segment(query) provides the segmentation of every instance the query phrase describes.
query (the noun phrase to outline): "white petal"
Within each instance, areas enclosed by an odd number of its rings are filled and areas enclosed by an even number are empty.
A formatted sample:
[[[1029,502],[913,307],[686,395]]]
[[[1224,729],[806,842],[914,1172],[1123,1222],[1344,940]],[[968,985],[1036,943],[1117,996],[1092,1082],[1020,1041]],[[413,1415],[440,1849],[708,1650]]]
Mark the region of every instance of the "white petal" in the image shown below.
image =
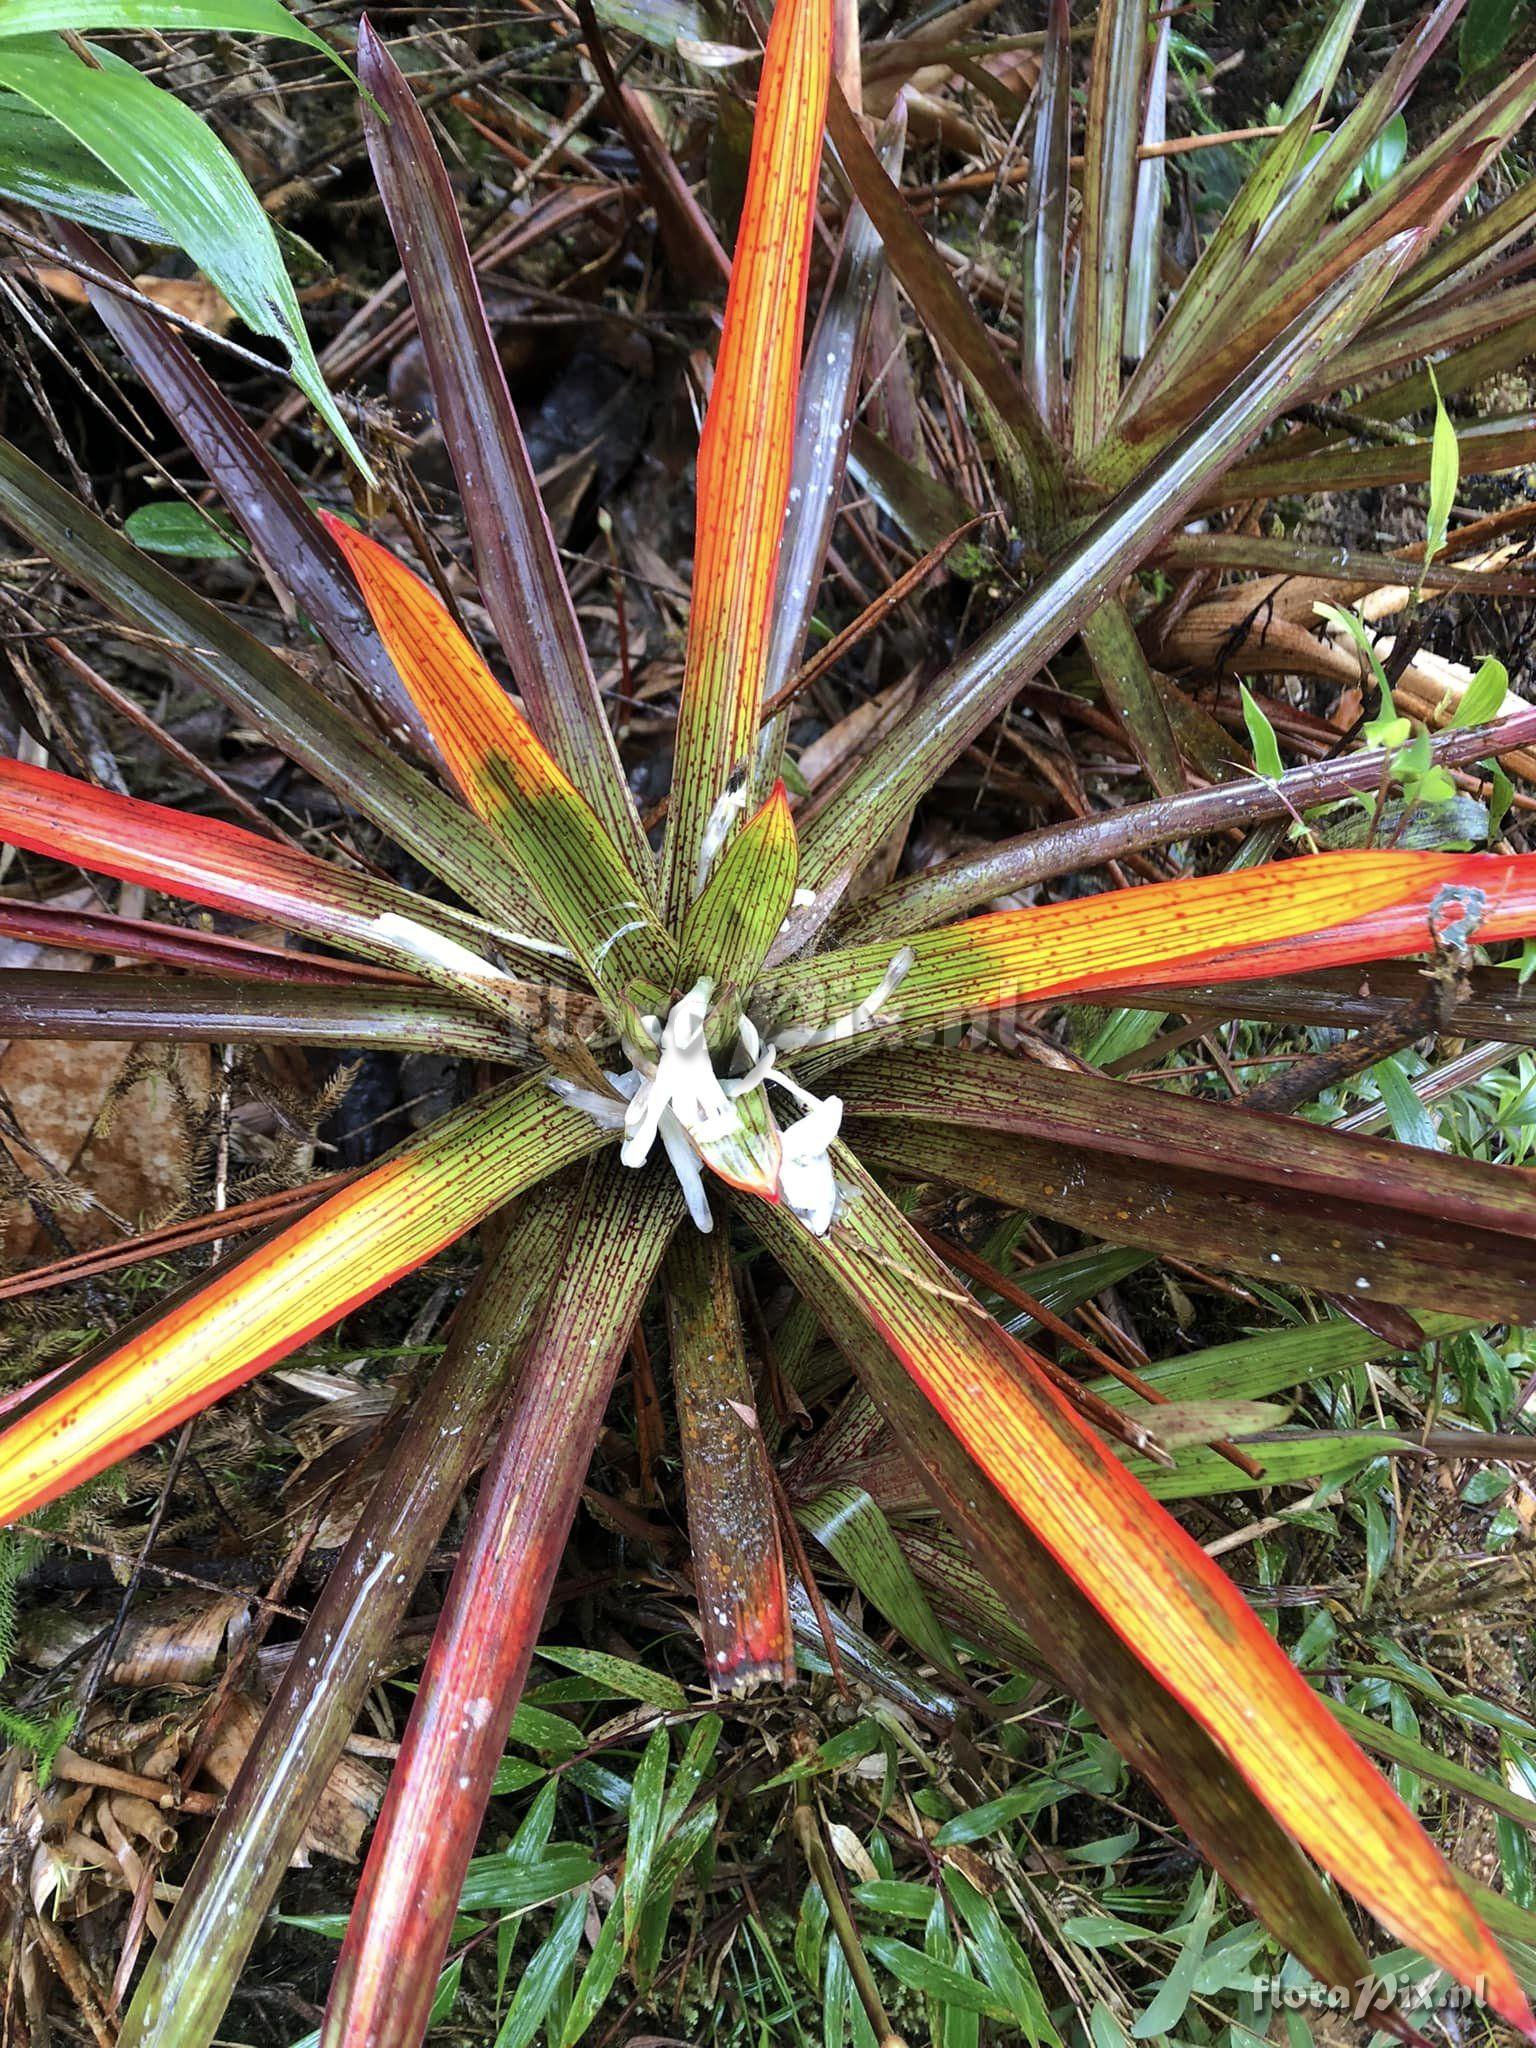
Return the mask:
[[[837,1189],[835,1172],[829,1156],[824,1151],[805,1158],[791,1158],[787,1144],[780,1171],[780,1192],[793,1213],[814,1235],[823,1236],[830,1230],[837,1206]]]
[[[661,1140],[683,1192],[691,1219],[700,1231],[707,1234],[713,1230],[713,1220],[698,1159],[682,1127],[671,1113],[663,1114],[660,1129]]]
[[[621,1161],[628,1167],[639,1167],[648,1157],[668,1105],[660,1074],[653,1079],[644,1080],[632,1099],[624,1119],[625,1142],[621,1150]]]
[[[552,1091],[574,1107],[583,1111],[602,1129],[619,1130],[624,1126],[627,1105],[562,1077],[550,1077],[548,1083]]]
[[[843,1113],[843,1101],[834,1095],[820,1100],[788,1076],[776,1072],[770,1077],[807,1108],[807,1114],[781,1132],[782,1152],[779,1181],[780,1193],[793,1212],[817,1236],[825,1235],[831,1226],[837,1206],[837,1184],[829,1149],[837,1138]]]

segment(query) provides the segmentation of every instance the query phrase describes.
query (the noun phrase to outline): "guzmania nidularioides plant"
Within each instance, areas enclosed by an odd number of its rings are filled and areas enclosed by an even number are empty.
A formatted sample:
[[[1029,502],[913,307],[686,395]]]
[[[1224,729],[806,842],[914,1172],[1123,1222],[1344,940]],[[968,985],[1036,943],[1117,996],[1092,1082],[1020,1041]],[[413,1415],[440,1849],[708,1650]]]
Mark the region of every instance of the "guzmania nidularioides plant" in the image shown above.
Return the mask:
[[[1359,7],[1345,6],[1193,270],[1165,304],[1155,264],[1162,184],[1137,172],[1169,19],[1103,0],[1090,63],[1082,222],[1069,237],[1070,34],[1056,6],[1039,81],[1021,380],[899,197],[900,119],[872,141],[831,80],[830,0],[778,0],[763,61],[749,176],[698,465],[693,593],[669,807],[658,853],[638,817],[508,396],[445,171],[407,83],[366,23],[358,41],[369,149],[414,303],[487,609],[520,694],[520,710],[425,582],[365,531],[310,510],[176,335],[112,285],[113,262],[76,226],[58,227],[115,339],[169,410],[261,553],[406,745],[353,718],[9,446],[0,444],[0,519],[413,857],[453,903],[231,824],[187,816],[16,760],[0,764],[3,840],[327,948],[285,951],[81,913],[52,924],[56,941],[190,972],[0,981],[4,1028],[424,1047],[513,1070],[141,1322],[26,1391],[0,1435],[0,1519],[13,1523],[165,1434],[482,1225],[487,1263],[316,1608],[126,2017],[124,2047],[207,2044],[321,1786],[457,1499],[490,1451],[346,1935],[322,2040],[412,2048],[422,2036],[472,1848],[617,1371],[654,1287],[664,1292],[706,1681],[719,1690],[792,1680],[794,1584],[735,1293],[733,1233],[770,1256],[847,1358],[864,1403],[1045,1659],[1157,1788],[1206,1856],[1319,1980],[1353,1983],[1369,1966],[1317,1863],[1385,1925],[1530,2033],[1527,1998],[1454,1872],[1228,1579],[1125,1465],[1123,1443],[1155,1444],[1155,1409],[1127,1424],[984,1313],[891,1196],[893,1180],[941,1180],[1051,1213],[1040,1151],[1172,1165],[1206,1195],[1149,1226],[1155,1244],[1370,1305],[1514,1316],[1528,1306],[1536,1202],[1519,1176],[1216,1105],[1146,1095],[963,1034],[1086,992],[1244,982],[1536,935],[1536,858],[1360,848],[970,916],[1021,883],[1187,835],[1184,754],[1199,724],[1152,673],[1125,598],[1127,580],[1196,513],[1264,495],[1427,476],[1428,442],[1352,437],[1349,417],[1246,452],[1286,412],[1439,349],[1443,391],[1487,369],[1508,308],[1467,317],[1466,280],[1531,217],[1528,200],[1440,233],[1536,94],[1528,66],[1352,208],[1335,203],[1458,11],[1444,0],[1319,149],[1312,141]],[[881,249],[941,349],[965,373],[1032,570],[1022,594],[799,826],[783,780],[784,692],[803,648],[836,504]],[[1029,840],[860,894],[859,875],[937,779],[1074,634],[1161,795],[1050,868]],[[856,203],[808,352],[802,334],[830,100],[830,134]],[[1391,762],[1359,752],[1335,762],[1305,799],[1380,786]],[[1443,761],[1497,751],[1512,730],[1452,736]],[[1532,428],[1507,424],[1497,460],[1524,460]],[[1374,408],[1423,404],[1411,377]],[[1238,1218],[1211,1244],[1210,1203]]]

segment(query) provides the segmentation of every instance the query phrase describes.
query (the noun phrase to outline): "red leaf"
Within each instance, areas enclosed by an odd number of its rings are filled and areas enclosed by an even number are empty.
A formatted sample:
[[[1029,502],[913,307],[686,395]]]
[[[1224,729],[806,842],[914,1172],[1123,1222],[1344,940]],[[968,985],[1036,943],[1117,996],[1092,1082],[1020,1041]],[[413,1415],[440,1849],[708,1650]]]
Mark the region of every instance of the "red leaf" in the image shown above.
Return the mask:
[[[425,2027],[461,1887],[599,1430],[612,1381],[647,1289],[683,1208],[671,1178],[636,1176],[612,1159],[595,1168],[544,1319],[531,1342],[460,1554],[357,1895],[322,2032],[322,2048],[366,2042],[369,2048],[416,2048]]]

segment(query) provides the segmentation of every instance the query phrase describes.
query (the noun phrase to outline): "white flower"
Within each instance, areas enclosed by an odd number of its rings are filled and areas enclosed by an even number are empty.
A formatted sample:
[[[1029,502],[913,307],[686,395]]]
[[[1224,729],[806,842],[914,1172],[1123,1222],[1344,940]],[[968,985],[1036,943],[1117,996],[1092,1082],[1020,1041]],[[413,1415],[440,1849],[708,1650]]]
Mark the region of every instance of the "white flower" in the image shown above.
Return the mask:
[[[911,948],[903,946],[892,958],[881,980],[866,998],[841,1016],[822,1026],[789,1027],[777,1034],[774,1043],[779,1051],[800,1051],[846,1040],[867,1030],[882,1020],[879,1014],[911,969],[915,956]]]
[[[563,1077],[550,1076],[548,1086],[572,1106],[581,1110],[604,1130],[623,1130],[628,1101],[640,1084],[641,1076],[633,1071],[623,1074],[605,1071],[605,1078],[626,1099],[618,1100]]]
[[[783,1074],[775,1072],[771,1078],[807,1107],[807,1114],[782,1132],[782,1154],[779,1183],[780,1194],[795,1215],[816,1236],[826,1236],[835,1217],[838,1195],[830,1148],[838,1136],[844,1107],[840,1097],[818,1098]]]
[[[658,1138],[682,1187],[692,1221],[703,1232],[714,1227],[701,1166],[708,1147],[745,1129],[737,1103],[770,1082],[786,1091],[806,1112],[786,1129],[768,1114],[781,1143],[776,1192],[813,1235],[829,1232],[837,1210],[838,1191],[831,1151],[840,1129],[844,1103],[837,1096],[817,1097],[777,1065],[780,1052],[840,1041],[870,1026],[912,964],[912,952],[902,948],[871,995],[844,1016],[821,1028],[787,1030],[765,1044],[751,1019],[743,1013],[737,1029],[744,1072],[723,1078],[715,1072],[706,1032],[713,982],[704,977],[673,1004],[665,1021],[649,1016],[640,1019],[647,1043],[624,1043],[631,1065],[627,1073],[606,1075],[621,1101],[555,1076],[548,1085],[605,1129],[624,1132],[620,1161],[633,1169],[645,1165]]]
[[[644,1051],[629,1050],[642,1076],[624,1121],[625,1139],[620,1158],[626,1166],[637,1167],[645,1162],[668,1111],[691,1138],[704,1142],[728,1135],[739,1127],[739,1115],[714,1071],[705,1030],[713,983],[703,977],[671,1007],[664,1027],[653,1017],[641,1021],[660,1049],[654,1065]]]

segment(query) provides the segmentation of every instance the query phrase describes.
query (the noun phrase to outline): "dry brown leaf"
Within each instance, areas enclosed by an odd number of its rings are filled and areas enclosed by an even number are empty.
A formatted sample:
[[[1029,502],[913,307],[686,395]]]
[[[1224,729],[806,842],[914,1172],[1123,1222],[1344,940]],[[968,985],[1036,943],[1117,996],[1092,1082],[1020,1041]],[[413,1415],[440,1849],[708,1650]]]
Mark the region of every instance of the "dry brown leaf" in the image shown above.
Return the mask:
[[[189,1590],[134,1604],[105,1677],[110,1685],[136,1687],[204,1684],[215,1675],[227,1647],[232,1653],[245,1631],[250,1602],[242,1596],[210,1594]],[[24,1660],[40,1669],[51,1669],[98,1634],[112,1620],[112,1610],[94,1605],[88,1608],[39,1607],[26,1616],[19,1631],[19,1650]]]
[[[216,288],[203,278],[181,279],[142,275],[133,280],[134,288],[157,305],[216,334],[224,334],[238,318],[234,309]],[[88,304],[87,289],[75,272],[61,266],[39,265],[32,271],[38,282],[56,298],[67,304]]]
[[[1306,675],[1334,681],[1347,691],[1359,689],[1363,661],[1353,640],[1344,630],[1319,620],[1312,607],[1324,593],[1330,602],[1344,602],[1337,585],[1330,590],[1317,579],[1266,578],[1223,589],[1216,597],[1194,606],[1157,647],[1164,667],[1256,675],[1270,673]],[[1421,649],[1393,685],[1398,708],[1437,728],[1449,724],[1474,675],[1471,668]],[[1410,594],[1407,587],[1395,585],[1356,595],[1356,608],[1373,621],[1401,609]],[[1526,780],[1536,780],[1536,753],[1519,749],[1503,757],[1505,768]],[[1501,717],[1529,708],[1514,692],[1508,692]],[[1394,641],[1385,635],[1376,642],[1383,662],[1389,658]]]
[[[131,1229],[162,1213],[185,1194],[190,1166],[184,1129],[164,1076],[142,1075],[126,1093],[104,1130],[101,1118],[136,1049],[123,1043],[14,1040],[0,1054],[0,1087],[29,1143],[69,1182],[79,1201],[67,1224],[70,1250],[81,1251],[120,1239],[122,1223]],[[14,1268],[56,1252],[30,1201],[20,1199],[0,1206],[0,1226],[6,1258]],[[190,1097],[201,1101],[211,1086],[210,1053],[204,1046],[178,1048],[178,1069]],[[14,1143],[7,1148],[16,1170],[42,1188],[49,1178],[43,1165]]]
[[[356,1861],[366,1829],[382,1802],[385,1781],[379,1774],[353,1757],[344,1757],[331,1773],[319,1797],[292,1863],[297,1867],[307,1867],[314,1852],[345,1862]],[[205,1775],[227,1793],[255,1739],[261,1720],[261,1705],[248,1694],[234,1694],[225,1707],[204,1765]]]

